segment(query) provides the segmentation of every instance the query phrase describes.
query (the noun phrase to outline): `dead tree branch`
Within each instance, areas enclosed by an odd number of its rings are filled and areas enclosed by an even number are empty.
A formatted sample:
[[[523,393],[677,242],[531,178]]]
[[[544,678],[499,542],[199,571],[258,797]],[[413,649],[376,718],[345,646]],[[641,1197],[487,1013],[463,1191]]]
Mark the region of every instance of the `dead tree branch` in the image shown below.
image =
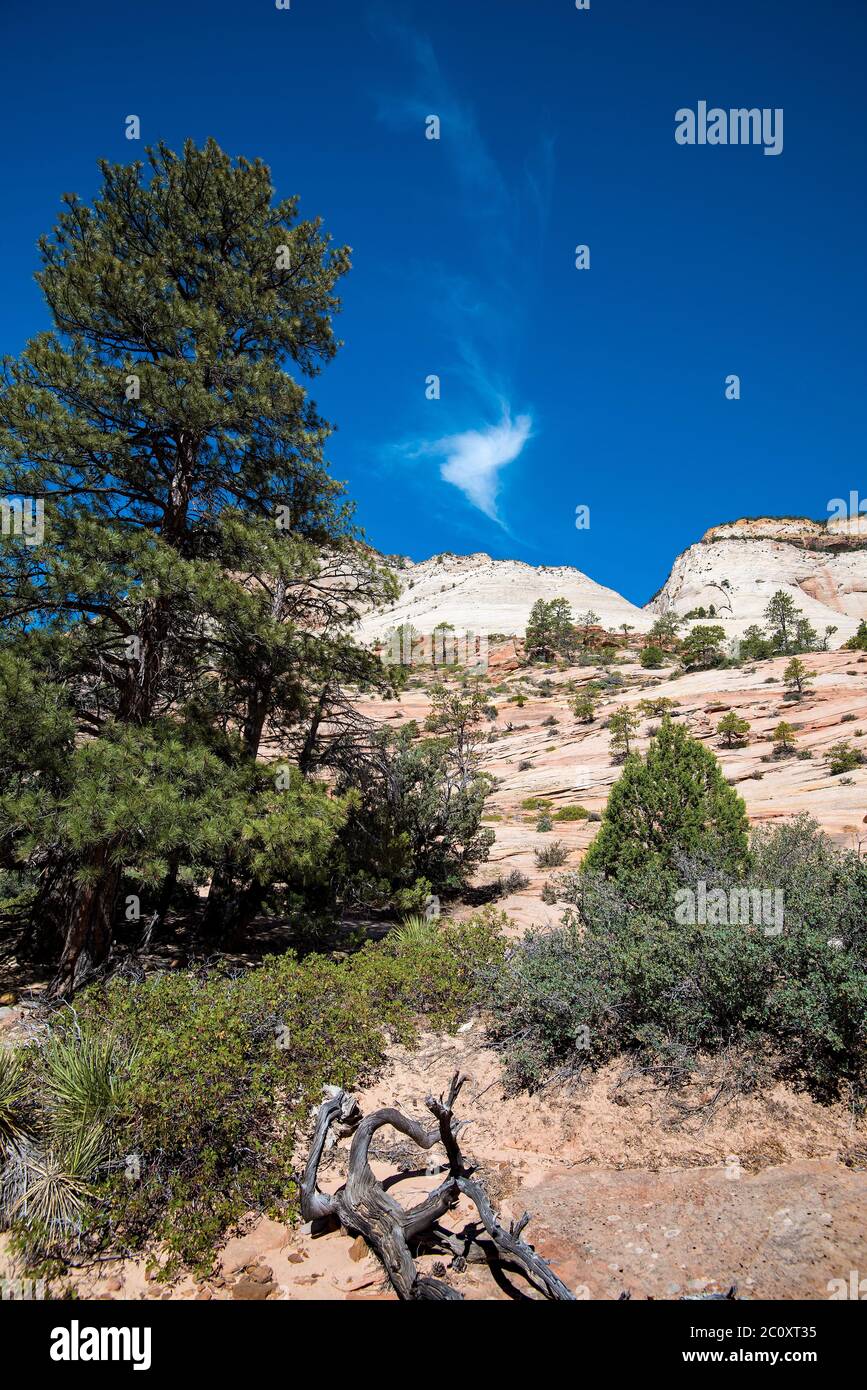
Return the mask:
[[[420,1274],[413,1253],[420,1247],[449,1250],[458,1262],[485,1257],[521,1271],[533,1286],[551,1300],[574,1301],[576,1296],[558,1279],[549,1266],[521,1237],[529,1219],[528,1213],[506,1231],[496,1215],[484,1187],[470,1176],[473,1169],[466,1167],[457,1136],[467,1123],[454,1120],[453,1107],[466,1078],[455,1072],[447,1093],[437,1098],[428,1095],[425,1103],[438,1125],[431,1131],[394,1108],[381,1109],[362,1119],[356,1100],[343,1091],[331,1087],[319,1110],[312,1145],[301,1183],[301,1209],[304,1220],[335,1219],[350,1231],[361,1235],[376,1253],[399,1297],[406,1300],[456,1300],[463,1296],[443,1280]],[[375,1133],[388,1125],[426,1151],[442,1142],[448,1160],[448,1176],[422,1202],[407,1210],[391,1197],[375,1177],[369,1163],[369,1150]],[[339,1124],[344,1134],[353,1132],[346,1183],[336,1194],[323,1194],[318,1187],[318,1171],[332,1125]],[[462,1194],[474,1204],[489,1239],[483,1242],[477,1234],[457,1235],[439,1225],[440,1218],[456,1204]]]

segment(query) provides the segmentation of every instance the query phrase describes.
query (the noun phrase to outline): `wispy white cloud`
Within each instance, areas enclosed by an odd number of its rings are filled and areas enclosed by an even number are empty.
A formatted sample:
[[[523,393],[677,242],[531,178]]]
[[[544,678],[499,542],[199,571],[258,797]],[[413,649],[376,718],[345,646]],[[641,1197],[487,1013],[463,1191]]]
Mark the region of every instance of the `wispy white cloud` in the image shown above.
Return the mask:
[[[519,457],[534,431],[531,414],[511,415],[512,360],[533,288],[531,268],[542,263],[537,251],[546,236],[554,182],[554,138],[541,133],[520,161],[509,147],[509,165],[503,169],[487,139],[473,101],[453,85],[429,37],[380,8],[373,22],[384,41],[394,44],[404,55],[397,89],[378,93],[378,118],[390,127],[404,130],[413,123],[418,134],[427,115],[436,114],[442,119],[442,152],[451,167],[455,207],[471,226],[475,246],[483,248],[482,258],[461,257],[459,267],[434,264],[428,255],[417,271],[431,319],[446,326],[451,360],[438,366],[451,385],[445,427],[471,418],[500,421],[398,447],[393,452],[404,459],[438,459],[441,480],[457,487],[471,505],[508,532],[498,508],[505,468]]]
[[[503,525],[496,509],[501,470],[519,457],[532,433],[532,418],[523,413],[513,420],[507,409],[500,423],[448,436],[421,445],[415,453],[441,458],[440,475],[443,480],[456,486],[471,503],[491,519]]]
[[[439,116],[448,132],[445,148],[452,161],[456,174],[466,193],[473,196],[470,206],[484,209],[498,216],[509,199],[508,189],[498,165],[488,150],[472,106],[458,96],[444,75],[430,39],[410,27],[380,18],[379,25],[408,55],[414,67],[419,90],[416,94],[380,94],[378,101],[378,118],[387,125],[404,126],[409,118],[420,126],[431,113]]]

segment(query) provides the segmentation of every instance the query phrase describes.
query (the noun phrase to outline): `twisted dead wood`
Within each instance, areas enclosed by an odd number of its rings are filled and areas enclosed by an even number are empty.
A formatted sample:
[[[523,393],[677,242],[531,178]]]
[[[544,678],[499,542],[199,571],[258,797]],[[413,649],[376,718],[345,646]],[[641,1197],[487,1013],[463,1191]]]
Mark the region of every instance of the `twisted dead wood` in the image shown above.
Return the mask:
[[[426,1105],[438,1124],[430,1130],[393,1108],[384,1108],[363,1119],[355,1099],[339,1088],[330,1088],[319,1110],[310,1152],[301,1183],[301,1211],[305,1221],[337,1220],[350,1231],[362,1235],[383,1264],[391,1284],[402,1300],[457,1300],[463,1296],[443,1280],[419,1274],[412,1251],[420,1246],[450,1251],[457,1261],[495,1257],[505,1266],[519,1269],[533,1286],[551,1300],[574,1301],[576,1296],[558,1279],[549,1266],[521,1237],[530,1217],[527,1213],[507,1230],[498,1220],[486,1191],[464,1163],[457,1136],[466,1123],[454,1120],[453,1106],[466,1078],[455,1072],[447,1092],[437,1099],[428,1095]],[[387,1193],[370,1168],[369,1149],[375,1132],[389,1125],[425,1151],[442,1142],[448,1160],[448,1176],[420,1203],[407,1211]],[[338,1138],[353,1132],[346,1183],[336,1194],[322,1193],[318,1186],[318,1170],[333,1125]],[[440,1219],[464,1194],[475,1206],[488,1239],[453,1234],[438,1224]]]

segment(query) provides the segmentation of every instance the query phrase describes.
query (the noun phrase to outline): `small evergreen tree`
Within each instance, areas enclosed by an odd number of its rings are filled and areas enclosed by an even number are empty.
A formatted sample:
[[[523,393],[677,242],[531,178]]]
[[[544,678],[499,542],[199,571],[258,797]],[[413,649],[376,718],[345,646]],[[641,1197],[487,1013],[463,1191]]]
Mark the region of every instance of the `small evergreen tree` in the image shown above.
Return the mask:
[[[658,646],[652,644],[643,647],[639,655],[639,662],[642,667],[646,669],[659,669],[665,664],[666,656],[665,652]]]
[[[778,590],[769,601],[765,611],[765,619],[770,630],[772,643],[775,650],[788,653],[796,641],[797,624],[802,615],[791,596],[783,590]]]
[[[784,672],[784,680],[787,686],[797,694],[798,698],[802,696],[807,684],[813,681],[815,677],[815,673],[808,669],[799,657],[793,657],[788,663]]]
[[[611,877],[648,872],[660,875],[676,875],[679,856],[706,851],[713,855],[714,862],[736,871],[742,867],[748,854],[748,824],[744,802],[727,783],[716,757],[683,728],[666,716],[644,759],[636,755],[629,758],[622,774],[611,791],[599,833],[589,849],[583,867]]]
[[[582,644],[585,649],[589,645],[590,633],[591,629],[599,624],[599,615],[593,610],[588,610],[577,617],[576,622],[582,633]]]
[[[642,700],[639,707],[642,713],[649,718],[659,718],[669,713],[678,706],[678,702],[670,697],[658,695],[653,695]]]
[[[721,738],[726,747],[731,747],[737,744],[741,744],[747,740],[751,726],[749,722],[734,711],[728,711],[718,723],[716,732]]]
[[[442,686],[434,686],[431,697],[431,710],[424,727],[431,732],[445,735],[451,741],[462,791],[476,775],[480,753],[486,741],[485,725],[492,715],[496,717],[496,707],[492,705],[485,689],[480,681],[476,681],[465,691],[451,691]]]
[[[687,635],[681,644],[680,655],[687,669],[707,669],[718,665],[724,660],[721,648],[725,637],[725,629],[718,625],[697,625]]]
[[[756,661],[770,657],[773,653],[773,644],[766,636],[762,628],[754,623],[746,628],[739,642],[739,656],[742,661]]]
[[[867,620],[863,619],[859,623],[857,631],[855,635],[847,640],[843,645],[844,650],[852,650],[867,651]]]
[[[638,713],[634,710],[626,708],[614,712],[608,722],[610,737],[610,749],[613,757],[618,761],[629,757],[631,750],[630,740],[634,738],[638,731],[640,722]]]
[[[595,717],[599,701],[599,693],[595,685],[589,684],[579,691],[572,703],[572,710],[578,720],[583,723],[592,723]]]
[[[658,616],[647,635],[647,639],[650,643],[660,646],[665,650],[676,645],[678,640],[678,629],[683,625],[683,619],[674,613],[670,612]]]
[[[798,616],[795,626],[795,646],[798,651],[807,652],[815,650],[818,644],[818,637],[814,628],[807,618]]]
[[[575,631],[572,621],[571,608],[566,598],[557,598],[550,601],[540,599],[535,602],[530,612],[525,635],[525,652],[529,661],[551,661],[558,656],[569,657],[575,652]]]
[[[774,751],[775,756],[787,756],[794,751],[797,731],[795,727],[786,721],[780,721],[773,731]]]
[[[865,761],[865,755],[847,740],[841,740],[831,747],[828,754],[829,768],[832,775],[838,775],[846,773],[862,765]]]

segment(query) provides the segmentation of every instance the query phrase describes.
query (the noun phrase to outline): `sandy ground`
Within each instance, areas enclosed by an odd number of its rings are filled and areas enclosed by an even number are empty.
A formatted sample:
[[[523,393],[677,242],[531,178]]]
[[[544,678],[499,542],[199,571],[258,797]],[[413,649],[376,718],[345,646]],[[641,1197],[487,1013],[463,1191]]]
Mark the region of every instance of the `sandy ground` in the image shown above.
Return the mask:
[[[469,1124],[461,1143],[506,1221],[531,1213],[527,1236],[580,1298],[671,1298],[690,1293],[726,1291],[734,1282],[742,1298],[829,1298],[829,1282],[867,1268],[864,1209],[867,1192],[867,1145],[863,1129],[844,1105],[822,1107],[778,1084],[764,1094],[712,1104],[718,1078],[709,1074],[676,1099],[614,1063],[584,1085],[531,1097],[504,1094],[498,1057],[486,1046],[480,1024],[453,1038],[426,1034],[412,1053],[396,1047],[382,1076],[358,1095],[364,1113],[388,1104],[425,1118],[424,1090],[440,1094],[456,1069],[468,1077],[455,1112]],[[257,1217],[221,1251],[212,1276],[197,1282],[187,1277],[165,1287],[139,1262],[116,1262],[84,1270],[74,1281],[79,1297],[292,1300],[392,1299],[378,1263],[361,1240],[338,1230],[315,1233]],[[412,1205],[440,1181],[438,1148],[422,1155],[407,1141],[385,1129],[372,1150],[374,1172],[403,1204]],[[524,1282],[474,1265],[446,1275],[467,1298],[483,1300],[534,1297]],[[325,1157],[321,1186],[333,1191],[344,1178],[349,1141],[342,1141]],[[475,1215],[463,1201],[444,1223],[460,1232]],[[431,1255],[418,1262],[430,1271],[437,1262]]]

